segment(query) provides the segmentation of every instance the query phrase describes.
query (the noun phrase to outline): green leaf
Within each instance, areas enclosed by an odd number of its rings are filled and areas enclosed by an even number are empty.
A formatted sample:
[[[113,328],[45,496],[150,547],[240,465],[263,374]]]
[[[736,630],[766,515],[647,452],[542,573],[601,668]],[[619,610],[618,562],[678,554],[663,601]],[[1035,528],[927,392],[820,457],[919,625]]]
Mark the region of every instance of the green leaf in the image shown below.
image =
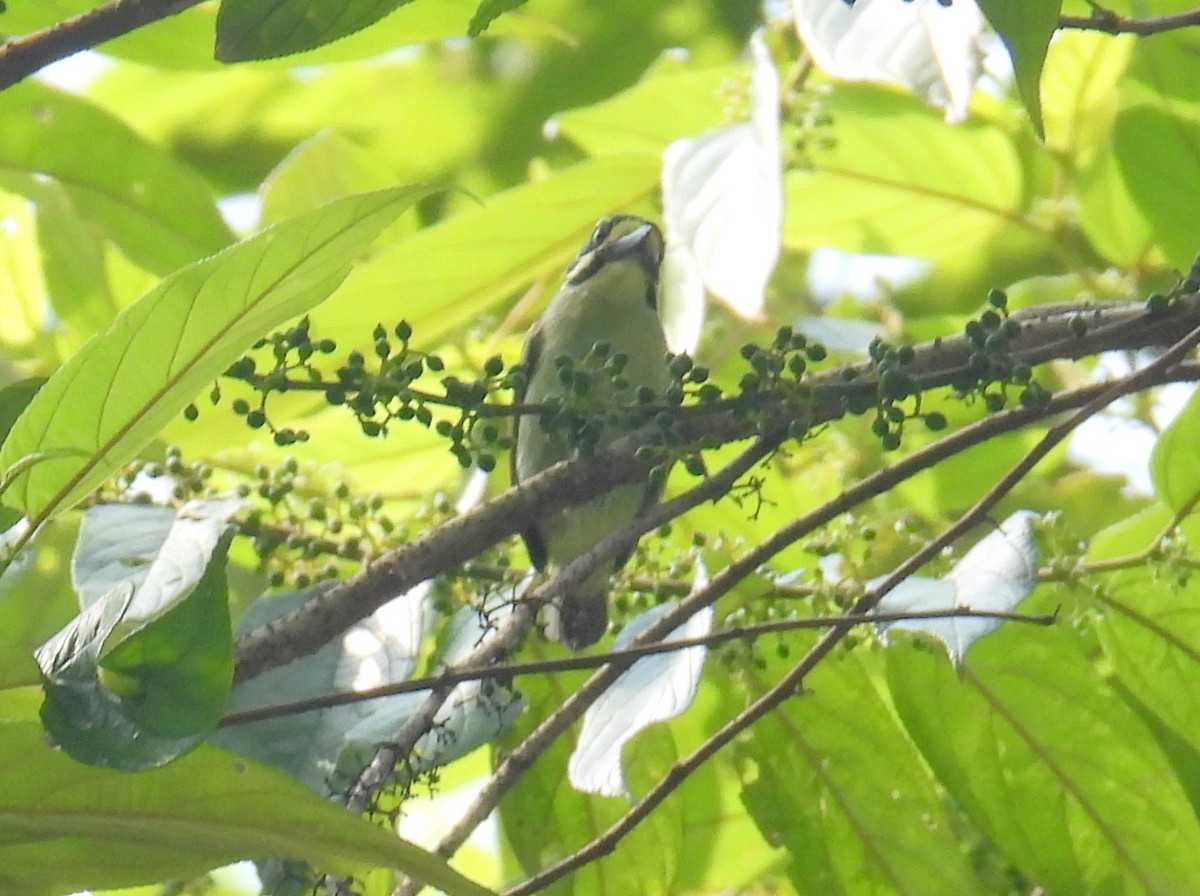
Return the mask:
[[[10,384],[0,389],[0,446],[4,442],[16,421],[46,381],[47,377],[31,377]]]
[[[169,509],[131,505],[100,506],[89,511],[81,531],[74,569],[87,609],[38,651],[47,697],[41,714],[49,734],[73,757],[86,763],[126,769],[138,769],[165,763],[191,747],[215,728],[230,688],[233,664],[225,568],[230,535],[222,536],[235,501],[191,501],[177,515]]]
[[[1102,880],[1124,880],[1129,891],[1168,896],[1187,891],[1200,874],[1200,829],[1187,798],[1153,737],[1133,712],[1106,687],[1100,674],[1079,653],[1068,632],[1004,628],[977,646],[959,678],[942,655],[918,644],[896,644],[888,649],[888,679],[899,715],[938,779],[975,825],[1030,880],[1036,880],[1049,893],[1090,893],[1103,891]]]
[[[57,316],[73,330],[78,340],[73,347],[110,324],[118,309],[108,280],[103,240],[100,231],[90,222],[60,183],[46,180],[36,198],[36,229],[47,293]]]
[[[1094,248],[1110,261],[1118,265],[1134,265],[1147,256],[1153,245],[1149,224],[1131,195],[1128,185],[1120,170],[1111,145],[1104,149],[1092,165],[1078,175],[1075,181],[1074,194],[1079,207],[1079,223]]]
[[[490,198],[483,207],[467,209],[378,254],[355,271],[327,304],[313,314],[314,327],[332,335],[342,344],[359,343],[377,322],[407,318],[421,342],[432,344],[541,277],[555,284],[599,217],[646,203],[657,189],[659,162],[655,156],[629,154],[587,161],[538,181],[519,186]]]
[[[845,896],[870,893],[903,893],[907,896],[979,893],[935,785],[878,689],[879,656],[855,655],[827,661],[815,674],[804,699],[789,701],[755,726],[752,737],[738,747],[738,757],[746,772],[743,800],[765,836],[785,847],[793,859],[786,871],[798,892]]]
[[[682,64],[672,57],[664,57],[633,86],[598,103],[564,112],[554,116],[552,123],[557,132],[593,155],[621,152],[659,153],[674,139],[691,136],[721,124],[723,102],[720,89],[747,77],[745,65],[698,68]]]
[[[393,173],[379,159],[335,131],[324,130],[295,147],[273,170],[260,187],[259,194],[262,200],[261,224],[268,225],[319,207],[328,202],[356,193],[363,193],[388,187],[396,181]]]
[[[1150,475],[1157,494],[1172,510],[1179,511],[1200,494],[1200,465],[1196,464],[1197,448],[1200,444],[1200,391],[1193,393],[1184,407],[1162,433],[1154,447],[1150,460]]]
[[[1057,29],[1062,0],[979,0],[979,6],[993,27],[1000,35],[1012,60],[1018,90],[1037,135],[1044,136],[1042,120],[1040,86],[1042,69],[1051,39]]]
[[[1057,35],[1049,50],[1041,78],[1041,94],[1045,101],[1043,113],[1046,146],[1054,151],[1068,155],[1080,166],[1086,165],[1099,150],[1106,146],[1120,101],[1119,86],[1125,75],[1137,41],[1133,35],[1114,36],[1095,32],[1064,30]]]
[[[566,770],[571,746],[561,737],[521,776],[499,804],[499,815],[508,862],[527,874],[542,869],[602,833],[629,809],[626,800],[589,796],[574,790],[568,782]],[[678,837],[685,820],[683,794],[675,792],[656,809],[651,819],[629,832],[620,852],[587,864],[576,872],[569,888],[550,891],[560,893],[679,893],[672,883],[681,858]],[[630,786],[635,796],[664,775],[678,756],[670,731],[657,725],[639,735],[626,752]],[[519,717],[513,730],[501,735],[497,742],[501,750],[520,742],[546,714],[553,711],[582,680],[580,676],[527,677],[519,685],[531,708]],[[654,861],[629,860],[628,856],[654,856]]]
[[[191,876],[236,860],[265,856],[291,856],[335,872],[350,873],[365,866],[392,867],[408,872],[453,896],[486,896],[489,892],[449,868],[443,860],[335,806],[282,773],[204,745],[169,766],[133,773],[83,766],[46,744],[42,728],[34,722],[0,722],[0,878],[7,896],[70,892],[87,888],[120,887]]]
[[[1196,723],[1200,703],[1192,685],[1200,671],[1200,583],[1194,577],[1184,585],[1157,572],[1143,568],[1129,570],[1108,584],[1099,599],[1107,611],[1099,618],[1098,631],[1105,653],[1119,682],[1180,739],[1195,749],[1200,749],[1200,727]]]
[[[492,22],[506,12],[522,6],[528,0],[482,0],[474,14],[468,26],[468,36],[477,37],[487,30]]]
[[[357,31],[377,21],[411,0],[223,0],[217,13],[215,57],[223,63],[277,57],[317,47]]]
[[[22,644],[0,641],[0,691],[16,687],[40,684],[37,664],[32,655]]]
[[[131,457],[262,334],[318,304],[343,280],[354,259],[396,215],[429,191],[407,187],[350,197],[287,221],[173,275],[120,314],[107,332],[92,340],[51,377],[14,426],[0,453],[0,470],[30,455],[57,451],[74,453],[52,457],[22,474],[3,498],[37,524],[81,499]]]
[[[107,113],[84,100],[28,80],[0,92],[0,117],[6,124],[0,132],[0,176],[7,187],[38,201],[43,176],[55,178],[80,212],[97,225],[138,264],[164,274],[228,245],[231,236],[216,208],[211,190],[203,180]],[[88,152],[79,151],[80,142],[86,143]]]
[[[782,238],[787,248],[804,251],[828,247],[861,253],[912,256],[934,262],[937,287],[920,289],[922,315],[945,309],[945,273],[969,266],[983,267],[993,279],[996,275],[996,255],[1015,256],[1025,262],[1047,238],[1026,214],[1026,174],[1012,137],[993,125],[970,121],[949,128],[937,113],[915,98],[872,85],[837,85],[827,98],[832,119],[828,143],[812,148],[813,171],[792,171],[785,177],[786,209]],[[978,292],[970,298],[973,308],[979,302]]]
[[[0,233],[0,343],[13,355],[35,351],[42,344],[49,317],[40,251],[36,235],[34,210],[24,197],[0,190],[0,219],[7,223]],[[0,188],[4,182],[4,175],[0,169]]]
[[[1200,190],[1200,121],[1173,115],[1159,108],[1147,105],[1140,105],[1122,110],[1115,123],[1113,141],[1120,172],[1138,208],[1149,224],[1153,236],[1173,264],[1184,270],[1188,270],[1200,247],[1200,238],[1191,220]],[[1171,178],[1162,177],[1164,171],[1171,171]]]

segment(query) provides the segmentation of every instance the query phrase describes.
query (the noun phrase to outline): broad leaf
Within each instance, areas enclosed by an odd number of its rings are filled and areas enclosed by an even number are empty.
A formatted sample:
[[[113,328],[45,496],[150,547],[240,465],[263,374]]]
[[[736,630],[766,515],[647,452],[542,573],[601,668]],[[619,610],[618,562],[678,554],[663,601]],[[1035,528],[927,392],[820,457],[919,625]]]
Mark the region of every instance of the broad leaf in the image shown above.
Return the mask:
[[[16,423],[0,451],[0,469],[31,455],[56,451],[60,453],[23,473],[3,499],[39,522],[74,504],[130,458],[211,381],[264,333],[319,303],[343,280],[354,258],[399,212],[428,192],[417,188],[400,188],[347,198],[289,220],[172,276],[120,314],[108,331],[86,345],[50,378]]]
[[[133,774],[81,765],[46,744],[41,726],[31,722],[0,722],[0,866],[7,896],[19,896],[132,885],[190,876],[240,859],[271,855],[305,858],[315,866],[348,873],[368,865],[400,868],[454,896],[485,896],[490,893],[449,868],[444,861],[339,808],[279,772],[207,746],[167,766]]]
[[[979,5],[992,26],[1001,36],[1012,60],[1018,90],[1036,132],[1042,137],[1044,131],[1042,121],[1040,83],[1042,70],[1050,40],[1058,26],[1061,0],[979,0]]]
[[[831,658],[815,672],[802,695],[789,700],[754,726],[753,736],[736,745],[736,755],[743,772],[743,801],[765,837],[785,848],[792,859],[785,871],[797,892],[837,896],[900,894],[907,896],[943,896],[950,893],[977,896],[980,892],[950,820],[943,798],[879,690],[879,656],[861,655]]]
[[[380,319],[383,302],[395,319],[406,318],[422,340],[434,343],[541,277],[555,288],[565,267],[600,216],[646,203],[658,184],[658,164],[654,156],[628,154],[586,161],[563,171],[493,196],[485,205],[456,214],[380,253],[355,271],[327,304],[313,314],[314,328],[362,341]]]
[[[1067,632],[1009,628],[980,644],[959,676],[942,656],[904,644],[889,648],[889,683],[901,718],[942,785],[978,828],[1028,879],[1038,881],[1049,894],[1094,892],[1097,880],[1124,879],[1138,892],[1168,896],[1187,891],[1200,874],[1200,827],[1184,792],[1151,734],[1107,686],[1095,668],[1079,655]]]
[[[936,262],[935,272],[985,261],[1015,238],[1023,238],[1025,174],[1011,138],[998,128],[969,121],[952,128],[916,100],[870,85],[839,85],[829,96],[832,142],[812,148],[813,171],[789,173],[785,180],[787,214],[783,226],[784,245],[797,251],[828,247],[859,253],[912,256]],[[924,314],[941,307],[945,299],[938,290],[921,289]],[[886,133],[887,150],[880,151],[879,142]]]
[[[232,239],[215,206],[212,191],[202,179],[97,106],[30,80],[0,92],[0,118],[6,123],[0,135],[0,183],[37,201],[42,186],[40,177],[53,177],[80,211],[139,264],[162,275],[222,248]],[[77,141],[85,134],[89,151],[79,152]]]
[[[355,32],[377,21],[410,0],[352,0],[345,2],[333,0],[224,0],[219,7],[216,26],[216,58],[224,63],[276,57],[314,48]]]
[[[523,5],[528,0],[482,0],[479,5],[468,26],[468,34],[472,37],[477,37],[487,30],[492,23],[504,13]]]
[[[102,565],[86,559],[83,564],[94,587],[113,582],[103,596],[93,595],[85,611],[37,652],[48,696],[41,715],[50,735],[74,758],[93,764],[134,770],[167,762],[198,742],[216,726],[232,679],[232,652],[225,577],[228,537],[220,538],[228,520],[222,508],[201,509],[199,501],[165,529],[153,521],[160,545],[124,555]],[[158,510],[133,506],[118,508],[125,517],[135,517],[137,510]],[[84,546],[94,559],[102,549]],[[97,540],[84,529],[80,535],[86,540]]]
[[[1196,462],[1196,448],[1200,441],[1200,392],[1195,392],[1184,407],[1157,440],[1150,461],[1150,473],[1156,492],[1163,501],[1175,511],[1181,510],[1200,495],[1200,469]]]
[[[1188,270],[1200,246],[1200,240],[1190,222],[1190,216],[1200,189],[1200,122],[1185,116],[1177,116],[1155,106],[1140,105],[1122,110],[1116,120],[1112,137],[1118,165],[1123,179],[1140,212],[1149,224],[1152,235],[1172,263],[1183,270]],[[1162,171],[1172,171],[1171,179],[1161,177]]]
[[[606,796],[625,796],[629,793],[620,764],[623,745],[648,726],[677,716],[691,704],[695,696],[706,652],[702,646],[639,658],[586,711],[580,736],[568,765],[569,782],[577,789]],[[643,630],[678,604],[667,601],[636,617],[622,630],[613,643],[614,651],[625,647]],[[707,608],[695,614],[663,640],[668,641],[705,636],[711,629],[713,609]]]

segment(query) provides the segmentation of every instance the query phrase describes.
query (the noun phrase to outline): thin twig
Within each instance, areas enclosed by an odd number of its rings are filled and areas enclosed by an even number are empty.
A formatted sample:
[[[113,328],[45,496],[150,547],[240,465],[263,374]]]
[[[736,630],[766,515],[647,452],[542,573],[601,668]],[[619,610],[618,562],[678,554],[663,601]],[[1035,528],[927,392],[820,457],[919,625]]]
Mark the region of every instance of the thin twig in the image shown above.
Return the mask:
[[[848,624],[878,624],[928,619],[969,618],[991,619],[1037,625],[1050,625],[1056,621],[1056,614],[1027,614],[956,607],[938,610],[823,616],[776,620],[720,629],[701,636],[660,642],[593,654],[521,662],[501,663],[488,668],[457,668],[431,676],[355,691],[344,691],[305,699],[231,712],[220,720],[219,727],[228,727],[416,692],[432,691],[466,682],[493,679],[507,680],[526,675],[542,675],[598,668],[612,662],[636,660],[649,656],[697,647],[709,648],[732,641],[745,641],[768,635]]]
[[[712,755],[797,691],[806,676],[853,628],[848,624],[829,629],[791,670],[765,694],[719,729],[688,757],[674,765],[654,787],[608,830],[571,855],[567,856],[506,892],[502,896],[529,896],[583,865],[612,851],[618,842]],[[1084,421],[1129,391],[1139,390],[1156,381],[1159,373],[1170,369],[1200,342],[1200,327],[1196,328],[1152,363],[1119,382],[1113,384],[1064,421],[1051,426],[1040,441],[982,497],[952,525],[918,551],[860,599],[847,613],[859,614],[868,612],[893,588],[982,520],[1011,489],[1041,460]]]

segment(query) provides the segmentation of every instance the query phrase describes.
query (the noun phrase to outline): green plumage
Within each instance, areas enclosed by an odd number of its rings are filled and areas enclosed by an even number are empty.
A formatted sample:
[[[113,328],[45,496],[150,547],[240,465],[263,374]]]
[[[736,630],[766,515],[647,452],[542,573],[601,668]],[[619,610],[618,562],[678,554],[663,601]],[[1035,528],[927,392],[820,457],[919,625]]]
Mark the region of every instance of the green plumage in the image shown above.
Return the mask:
[[[565,355],[580,365],[598,342],[608,344],[610,356],[620,353],[629,358],[621,375],[627,385],[621,389],[602,376],[591,394],[603,403],[632,404],[641,385],[661,395],[671,383],[665,339],[657,308],[658,280],[663,254],[663,236],[653,224],[630,214],[603,218],[569,269],[562,286],[528,334],[522,359],[529,373],[524,393],[516,398],[521,403],[539,404],[563,399],[565,391],[555,360]],[[659,498],[657,492],[645,485],[626,485],[588,502],[564,508],[522,533],[535,566],[564,565],[596,545],[604,537],[629,522],[643,507]],[[602,566],[557,605],[557,625],[550,625],[552,636],[575,649],[597,642],[606,629],[609,576],[626,562],[625,555],[612,567]],[[561,433],[549,432],[530,417],[517,425],[511,472],[515,484],[574,454],[568,439]],[[602,427],[599,445],[625,434],[626,427],[609,424]]]

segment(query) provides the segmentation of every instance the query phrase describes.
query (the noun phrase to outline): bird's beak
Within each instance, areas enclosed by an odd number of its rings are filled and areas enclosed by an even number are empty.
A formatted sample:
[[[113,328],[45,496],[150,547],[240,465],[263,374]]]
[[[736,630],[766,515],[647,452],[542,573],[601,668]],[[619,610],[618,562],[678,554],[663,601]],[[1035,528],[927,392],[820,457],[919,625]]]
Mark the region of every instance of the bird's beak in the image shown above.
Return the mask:
[[[660,241],[651,237],[655,229],[651,224],[645,223],[612,241],[607,247],[606,256],[611,259],[627,257],[636,257],[648,273],[653,274],[657,271],[662,261],[662,252]]]

